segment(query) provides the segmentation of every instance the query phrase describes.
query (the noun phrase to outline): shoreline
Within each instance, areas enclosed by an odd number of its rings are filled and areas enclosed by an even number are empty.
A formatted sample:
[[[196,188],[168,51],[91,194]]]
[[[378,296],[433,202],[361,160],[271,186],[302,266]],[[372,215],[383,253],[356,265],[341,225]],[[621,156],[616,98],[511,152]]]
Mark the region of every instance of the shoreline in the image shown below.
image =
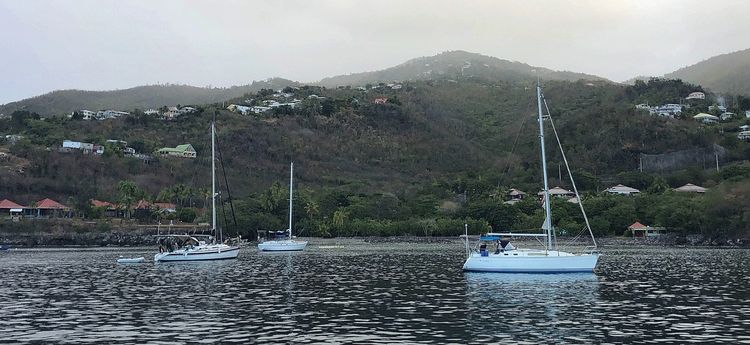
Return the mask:
[[[40,231],[28,232],[0,232],[0,244],[9,245],[13,248],[119,248],[154,246],[156,233],[151,231],[127,229],[118,230],[91,232],[80,232],[62,231],[44,232]],[[673,234],[669,234],[658,238],[637,238],[610,236],[597,238],[598,247],[673,247],[738,248],[750,248],[750,241],[734,240],[720,241],[699,235],[692,235],[684,236]],[[354,240],[372,244],[406,243],[435,244],[463,243],[463,239],[459,237],[431,237],[408,235],[385,237],[347,237],[331,238],[305,237],[309,240]],[[527,239],[513,239],[517,243],[535,243]],[[565,238],[559,238],[561,243],[565,242]],[[471,244],[477,239],[470,239]],[[586,243],[581,242],[581,247]]]

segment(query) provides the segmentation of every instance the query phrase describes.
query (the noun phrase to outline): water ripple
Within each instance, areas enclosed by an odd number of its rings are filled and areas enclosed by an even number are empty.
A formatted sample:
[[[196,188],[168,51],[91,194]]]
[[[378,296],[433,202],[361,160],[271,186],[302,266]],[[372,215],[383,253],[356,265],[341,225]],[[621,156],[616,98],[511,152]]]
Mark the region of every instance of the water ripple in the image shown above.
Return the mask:
[[[535,275],[462,273],[462,244],[400,244],[374,245],[356,241],[313,240],[306,252],[289,254],[267,254],[245,249],[238,260],[198,263],[115,265],[118,255],[150,257],[151,249],[50,250],[17,250],[0,253],[0,293],[2,342],[23,343],[100,343],[105,344],[246,343],[407,344],[430,343],[452,344],[513,342],[533,344],[544,343],[734,343],[750,341],[750,250],[615,248],[606,249],[597,274]]]

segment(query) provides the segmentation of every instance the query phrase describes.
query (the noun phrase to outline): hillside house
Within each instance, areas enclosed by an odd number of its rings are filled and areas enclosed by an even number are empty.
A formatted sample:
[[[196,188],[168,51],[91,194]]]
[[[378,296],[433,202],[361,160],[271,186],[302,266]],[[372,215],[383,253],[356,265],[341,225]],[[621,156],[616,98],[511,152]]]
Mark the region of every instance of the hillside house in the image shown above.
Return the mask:
[[[388,100],[386,97],[378,97],[380,98],[375,98],[373,102],[375,104],[386,104]]]
[[[69,218],[72,217],[71,209],[69,207],[49,198],[45,198],[37,202],[35,208],[37,217],[65,217]]]
[[[558,186],[555,187],[550,189],[549,192],[550,196],[565,199],[570,199],[574,197],[575,197],[575,193],[571,191],[565,189]],[[544,195],[544,191],[541,191],[536,194],[542,199]]]
[[[192,113],[197,111],[197,109],[193,107],[187,106],[186,106],[179,109],[179,113],[184,114]]]
[[[243,105],[230,104],[227,108],[227,110],[244,115],[246,115],[251,112],[255,113],[259,113],[252,109],[256,107],[243,106]],[[265,108],[270,109],[270,107],[258,107],[261,108]]]
[[[676,192],[697,193],[704,193],[708,190],[706,188],[688,183],[680,187],[673,189]]]
[[[15,145],[17,141],[21,140],[25,137],[23,135],[11,134],[7,135],[5,135],[5,139],[9,144],[14,145]]]
[[[742,131],[746,131],[750,130],[750,125],[741,125],[743,126],[739,126],[739,130]]]
[[[504,202],[506,204],[511,204],[511,205],[521,201],[526,195],[526,193],[520,190],[513,188],[511,188],[508,192],[507,194],[509,198],[510,199]]]
[[[260,114],[270,110],[271,109],[270,107],[260,106],[253,106],[252,108],[251,106],[249,111],[255,114]]]
[[[103,210],[105,218],[106,217],[117,217],[118,215],[118,209],[116,205],[110,202],[93,199],[89,202],[91,202],[91,207],[94,208],[98,208]]]
[[[171,120],[177,117],[182,114],[178,108],[173,106],[169,106],[171,107],[167,107],[167,111],[166,111],[162,114],[162,118],[166,120]]]
[[[712,105],[708,107],[708,111],[711,112],[719,111],[722,112],[726,112],[727,110],[727,108],[725,106],[721,105]]]
[[[745,112],[746,118],[750,118],[750,110],[746,110]]]
[[[628,227],[628,231],[630,231],[634,239],[635,237],[641,238],[658,237],[666,233],[666,229],[662,227],[653,227],[644,225],[637,221]]]
[[[719,117],[705,113],[700,113],[692,117],[695,119],[695,120],[705,124],[713,124],[718,123],[719,119]]]
[[[177,146],[173,148],[169,147],[165,147],[158,150],[156,153],[163,156],[167,156],[185,158],[195,158],[197,155],[194,149],[191,144],[183,144]]]
[[[101,111],[98,111],[96,115],[96,120],[101,120],[112,119],[130,115],[128,112],[119,111],[113,110],[105,110]]]
[[[12,201],[7,199],[0,200],[0,217],[9,217],[13,218],[22,216],[24,211],[27,207],[18,204]]]
[[[313,94],[307,97],[309,99],[325,99],[325,97],[316,95],[317,94]]]
[[[737,114],[735,114],[731,112],[724,112],[719,116],[722,121],[726,121],[731,119]]]
[[[705,93],[701,92],[691,92],[686,98],[687,100],[698,99],[702,100],[705,99]]]
[[[615,195],[633,195],[638,194],[641,192],[637,189],[622,185],[623,184],[619,184],[615,186],[613,186],[605,190],[607,193]]]
[[[86,143],[68,140],[64,140],[61,147],[61,152],[69,152],[73,150],[78,150],[85,154],[91,154],[102,155],[104,152],[104,147],[101,145],[90,143]]]
[[[158,111],[154,109],[149,109],[143,112],[146,115],[152,116],[156,116],[159,115],[159,111]]]
[[[737,137],[739,140],[743,140],[750,141],[750,130],[745,130],[738,133]]]
[[[81,114],[83,120],[92,120],[96,119],[96,117],[97,113],[93,111],[87,110],[79,110],[78,113]]]

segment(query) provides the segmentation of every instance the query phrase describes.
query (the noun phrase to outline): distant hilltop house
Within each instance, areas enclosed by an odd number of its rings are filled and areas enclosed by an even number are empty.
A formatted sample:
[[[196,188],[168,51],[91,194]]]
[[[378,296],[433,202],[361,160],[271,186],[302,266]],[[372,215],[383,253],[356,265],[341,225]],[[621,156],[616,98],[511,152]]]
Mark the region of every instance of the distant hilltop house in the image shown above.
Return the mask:
[[[649,114],[654,115],[665,117],[673,118],[678,115],[681,114],[683,106],[680,104],[666,104],[659,106],[649,106],[646,104],[638,104],[635,109],[645,110],[649,112]]]
[[[275,100],[265,100],[261,101],[261,105],[251,106],[247,106],[234,104],[230,104],[226,109],[230,111],[244,115],[251,113],[256,114],[261,114],[272,109],[280,107],[288,107],[294,109],[301,103],[301,100],[295,99],[288,102],[279,102]]]
[[[705,113],[700,113],[692,117],[696,120],[705,124],[713,124],[718,122],[719,121],[719,117]]]
[[[86,143],[75,141],[68,140],[64,140],[61,147],[61,151],[65,152],[69,152],[73,150],[80,150],[84,154],[91,154],[102,155],[104,152],[104,146],[91,143]]]
[[[5,139],[9,144],[14,145],[15,145],[16,142],[24,138],[24,135],[10,134],[9,135],[5,135]]]
[[[130,113],[121,111],[111,110],[105,110],[101,111],[98,111],[96,115],[96,119],[101,120],[112,119],[130,115]]]
[[[688,183],[684,185],[673,190],[676,192],[698,193],[705,193],[707,190],[707,188],[691,184],[692,183]]]
[[[750,118],[750,110],[746,110],[745,113],[746,118]]]
[[[164,156],[168,156],[186,158],[196,158],[196,152],[194,148],[193,148],[191,144],[183,144],[177,146],[173,148],[169,147],[160,148],[156,153]]]
[[[738,133],[737,137],[739,140],[743,140],[750,141],[750,130],[743,130]]]
[[[701,92],[692,92],[685,98],[688,100],[697,99],[701,99],[701,100],[705,99],[705,93]]]
[[[96,117],[97,113],[93,111],[87,110],[81,110],[78,112],[82,115],[82,119],[85,120],[92,120],[96,119]]]
[[[384,97],[378,97],[380,98],[375,98],[373,101],[374,104],[386,104],[388,100],[388,98]]]
[[[165,111],[161,113],[161,118],[165,120],[172,120],[184,114],[192,113],[197,111],[197,108],[187,106],[180,108],[173,106],[168,106]],[[159,112],[153,109],[150,109],[143,113],[149,115],[155,114],[159,114]]]
[[[708,111],[711,112],[718,111],[722,112],[726,112],[727,110],[727,108],[725,106],[721,105],[712,105],[708,107]]]
[[[639,194],[640,190],[619,184],[606,189],[605,192],[606,192],[610,194],[621,195],[632,195]]]
[[[731,112],[724,112],[719,116],[722,121],[726,121],[733,118],[736,114]]]

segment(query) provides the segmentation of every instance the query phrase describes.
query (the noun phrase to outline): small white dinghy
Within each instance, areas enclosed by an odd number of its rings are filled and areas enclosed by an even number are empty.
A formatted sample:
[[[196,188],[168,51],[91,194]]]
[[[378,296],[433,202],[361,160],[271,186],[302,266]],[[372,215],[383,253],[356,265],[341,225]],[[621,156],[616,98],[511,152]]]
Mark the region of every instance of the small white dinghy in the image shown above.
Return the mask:
[[[122,258],[117,259],[117,263],[122,264],[126,264],[141,263],[145,262],[145,258],[144,257],[132,258],[126,258],[120,257]]]

